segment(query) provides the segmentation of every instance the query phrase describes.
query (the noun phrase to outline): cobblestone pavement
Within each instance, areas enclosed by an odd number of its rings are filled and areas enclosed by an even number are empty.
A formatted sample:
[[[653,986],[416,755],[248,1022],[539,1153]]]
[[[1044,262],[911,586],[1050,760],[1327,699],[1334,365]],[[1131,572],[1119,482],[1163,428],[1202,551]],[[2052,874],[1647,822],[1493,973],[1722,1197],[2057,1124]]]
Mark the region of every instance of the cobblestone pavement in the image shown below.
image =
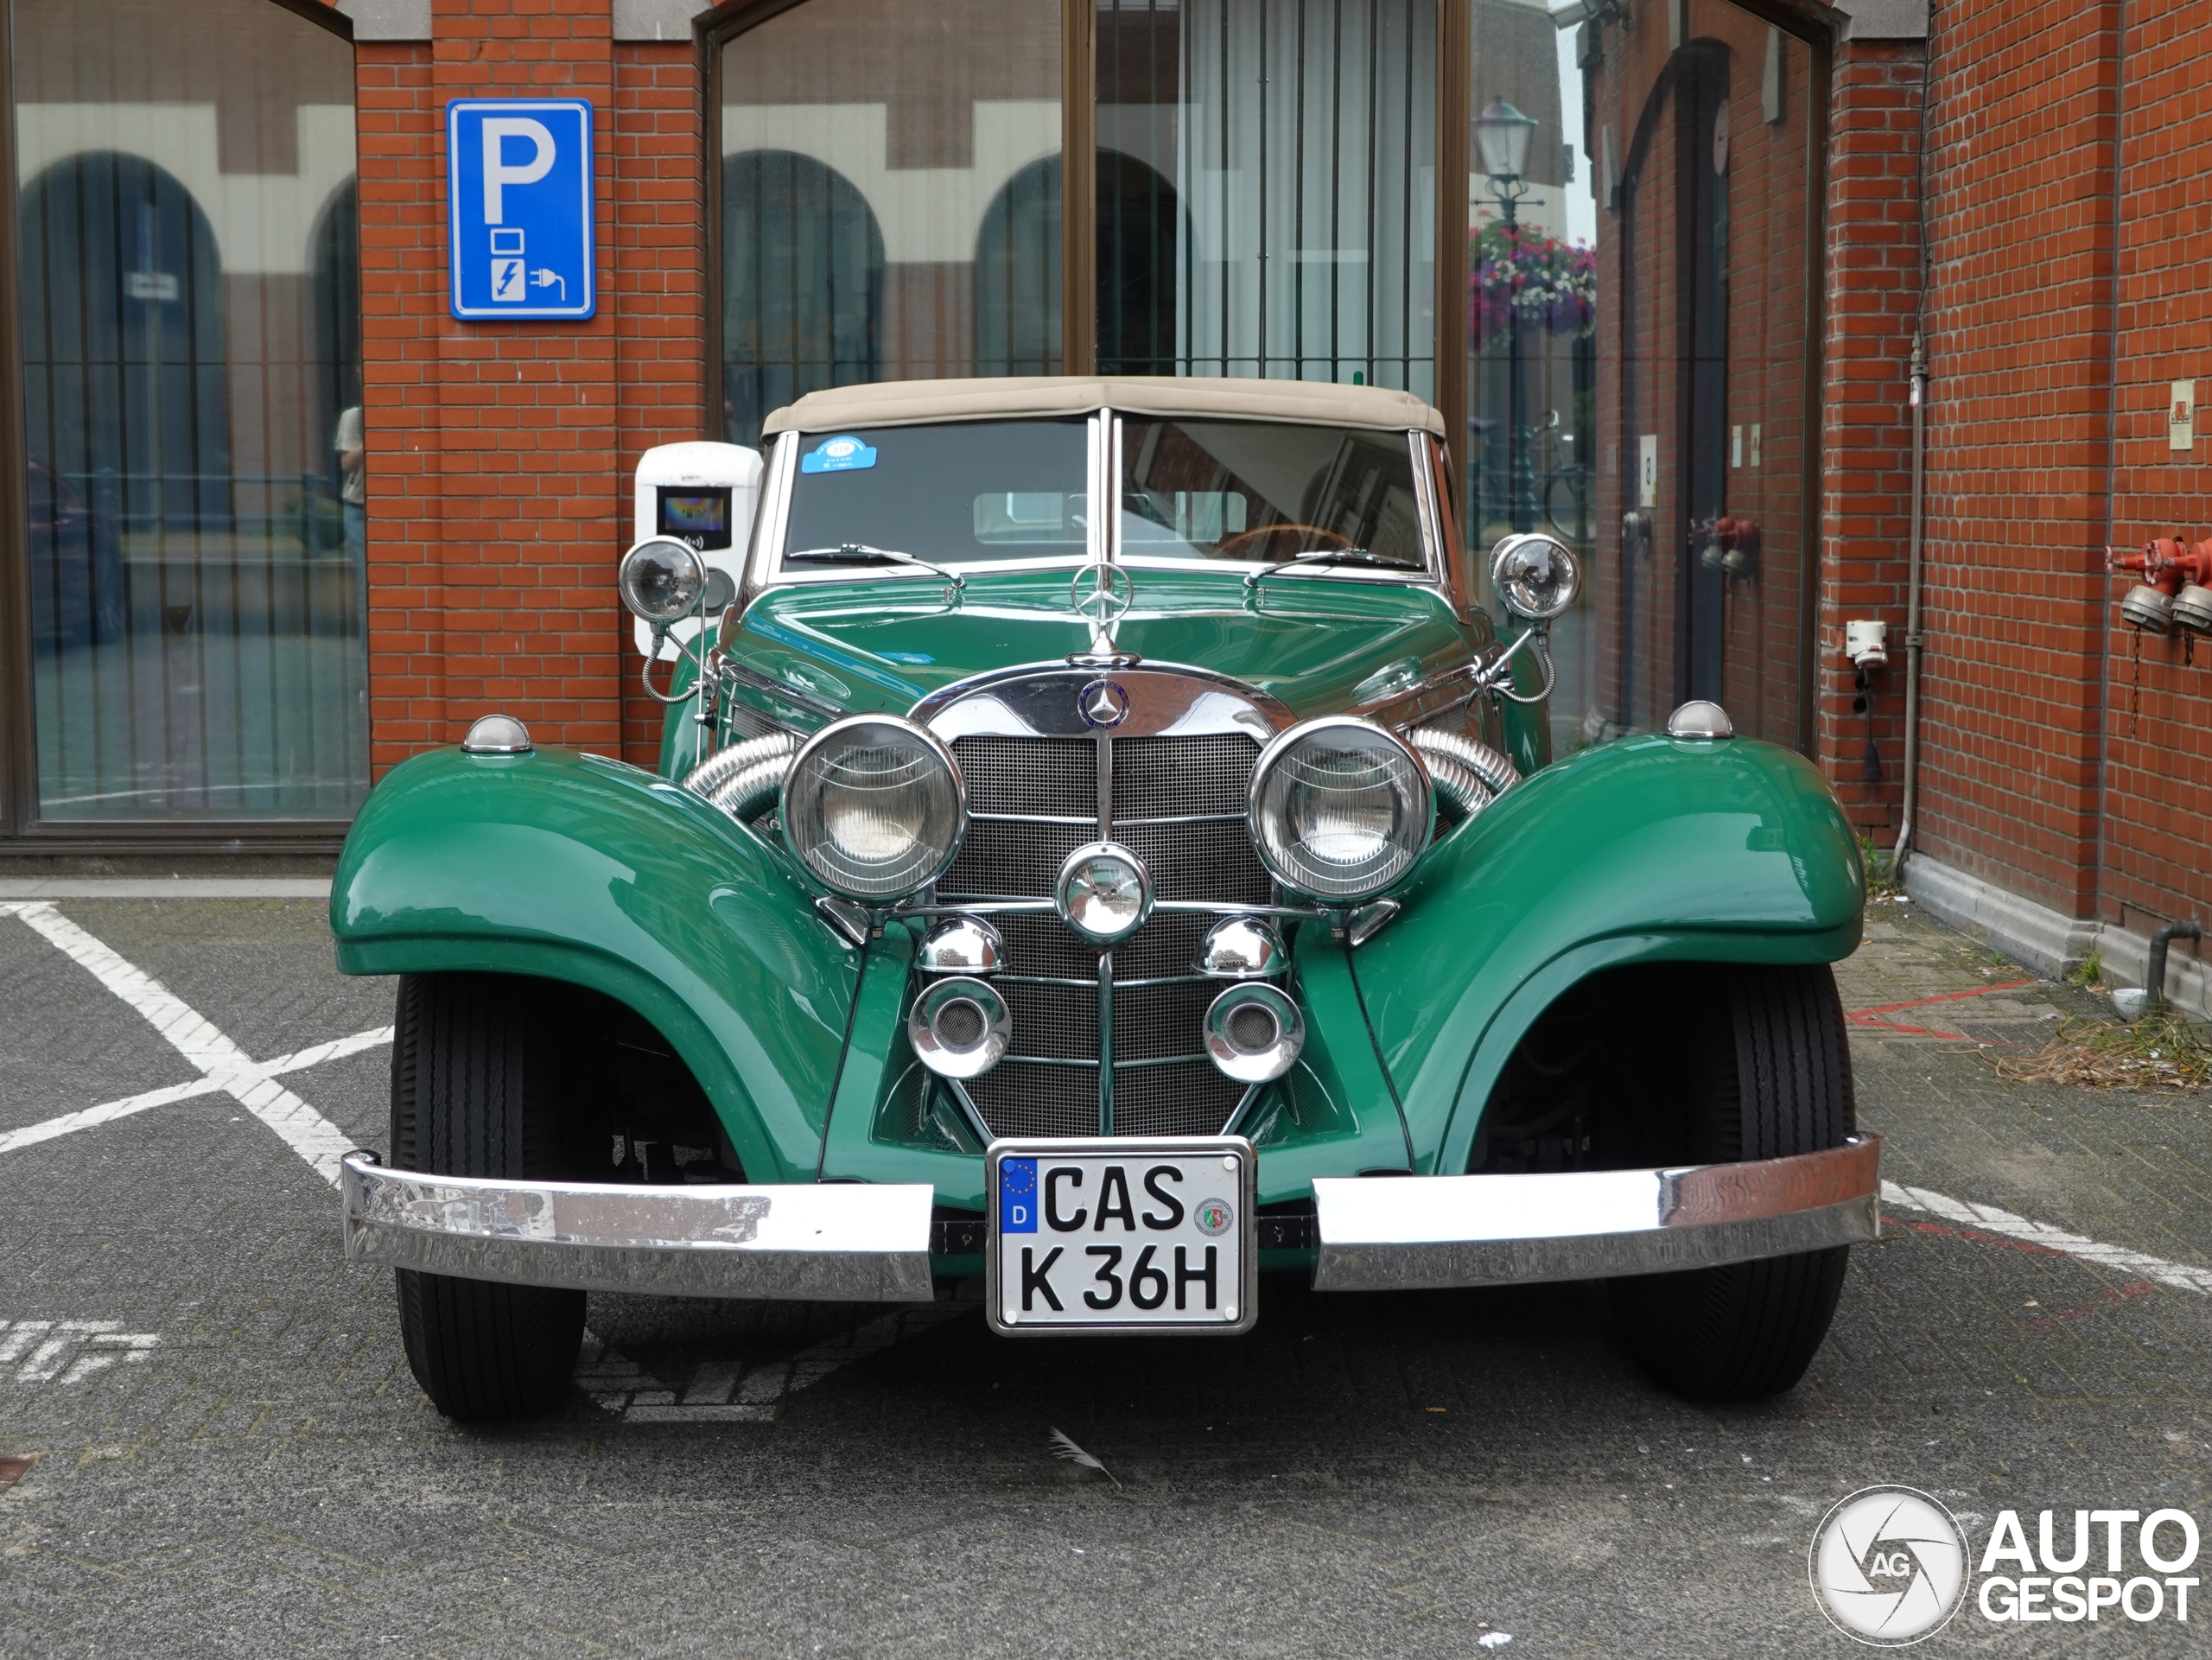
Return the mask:
[[[1942,1497],[1980,1544],[1999,1513],[2181,1507],[2209,1523],[2212,1150],[2202,1096],[2095,1093],[2004,1083],[1987,1063],[2094,1006],[1894,906],[1877,906],[1866,946],[1839,974],[1852,1021],[1861,1123],[1886,1137],[1887,1237],[1856,1252],[1832,1339],[1798,1390],[1749,1409],[1690,1407],[1650,1388],[1620,1358],[1592,1287],[1333,1299],[1270,1281],[1257,1332],[1239,1343],[999,1342],[966,1297],[909,1310],[595,1300],[573,1404],[549,1422],[496,1433],[456,1431],[429,1409],[404,1369],[389,1279],[340,1262],[327,1149],[382,1141],[391,987],[334,974],[320,906],[306,902],[60,900],[0,917],[0,1654],[941,1654],[1476,1655],[1483,1636],[1511,1633],[1515,1656],[1859,1652],[1815,1611],[1805,1580],[1810,1530],[1831,1504],[1869,1482],[1904,1482]],[[1969,1607],[1923,1652],[2200,1654],[2212,1611],[2190,1604],[2190,1623],[1994,1625]],[[1121,1485],[1046,1455],[1055,1427],[1102,1458]]]

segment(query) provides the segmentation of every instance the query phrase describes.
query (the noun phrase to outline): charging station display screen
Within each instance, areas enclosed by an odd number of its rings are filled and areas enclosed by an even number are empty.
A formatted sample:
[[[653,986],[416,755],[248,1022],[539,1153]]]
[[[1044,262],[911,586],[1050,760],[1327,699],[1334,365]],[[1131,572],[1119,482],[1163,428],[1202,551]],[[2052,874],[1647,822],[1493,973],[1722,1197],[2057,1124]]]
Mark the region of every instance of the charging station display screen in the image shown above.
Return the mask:
[[[731,493],[729,488],[681,489],[662,487],[658,494],[658,533],[683,539],[702,551],[731,547],[730,518]]]

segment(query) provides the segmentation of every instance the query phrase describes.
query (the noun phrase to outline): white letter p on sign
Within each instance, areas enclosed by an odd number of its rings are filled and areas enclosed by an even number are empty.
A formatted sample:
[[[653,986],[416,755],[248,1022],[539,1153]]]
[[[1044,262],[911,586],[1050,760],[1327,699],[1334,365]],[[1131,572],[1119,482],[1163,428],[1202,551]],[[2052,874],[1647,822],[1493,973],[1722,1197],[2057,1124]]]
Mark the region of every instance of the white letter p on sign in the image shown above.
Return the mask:
[[[486,118],[482,123],[483,180],[486,224],[495,225],[503,222],[503,190],[505,186],[531,184],[543,179],[552,169],[556,157],[555,141],[549,129],[538,120],[526,118]],[[528,138],[536,148],[531,160],[519,166],[507,166],[502,162],[502,141],[508,137]]]

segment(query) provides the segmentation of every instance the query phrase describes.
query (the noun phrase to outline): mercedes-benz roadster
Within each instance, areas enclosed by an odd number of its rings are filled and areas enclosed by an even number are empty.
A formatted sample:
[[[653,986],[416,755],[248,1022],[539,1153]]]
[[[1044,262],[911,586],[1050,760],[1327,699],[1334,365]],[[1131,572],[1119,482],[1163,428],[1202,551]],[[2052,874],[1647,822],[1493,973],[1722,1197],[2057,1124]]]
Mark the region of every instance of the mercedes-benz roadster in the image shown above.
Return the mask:
[[[1543,535],[1509,535],[1478,565],[1462,544],[1438,412],[1404,392],[1276,381],[1051,378],[894,384],[813,392],[770,418],[755,506],[721,569],[681,535],[639,541],[617,573],[667,723],[658,769],[546,745],[499,712],[382,779],[347,839],[331,907],[341,970],[398,977],[390,1148],[344,1161],[346,1250],[396,1269],[408,1360],[437,1409],[460,1420],[524,1415],[563,1398],[592,1290],[751,1299],[927,1300],[944,1280],[982,1278],[985,1317],[1000,1333],[1231,1334],[1262,1318],[1273,1274],[1338,1293],[1603,1278],[1625,1343],[1662,1384],[1699,1398],[1754,1397],[1793,1385],[1825,1336],[1852,1243],[1876,1237],[1878,1143],[1854,1129],[1849,1059],[1831,968],[1860,938],[1863,876],[1844,815],[1815,767],[1693,701],[1656,730],[1553,758],[1548,627],[1578,600],[1574,554]]]

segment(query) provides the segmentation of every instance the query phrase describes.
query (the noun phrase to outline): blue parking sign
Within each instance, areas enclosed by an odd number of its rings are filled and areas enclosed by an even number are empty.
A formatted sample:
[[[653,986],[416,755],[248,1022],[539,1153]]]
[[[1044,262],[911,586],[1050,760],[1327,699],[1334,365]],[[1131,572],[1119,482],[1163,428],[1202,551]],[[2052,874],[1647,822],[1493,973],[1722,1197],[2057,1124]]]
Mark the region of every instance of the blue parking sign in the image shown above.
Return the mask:
[[[582,99],[460,99],[448,102],[449,281],[452,315],[462,321],[582,320],[594,313],[592,105]]]

